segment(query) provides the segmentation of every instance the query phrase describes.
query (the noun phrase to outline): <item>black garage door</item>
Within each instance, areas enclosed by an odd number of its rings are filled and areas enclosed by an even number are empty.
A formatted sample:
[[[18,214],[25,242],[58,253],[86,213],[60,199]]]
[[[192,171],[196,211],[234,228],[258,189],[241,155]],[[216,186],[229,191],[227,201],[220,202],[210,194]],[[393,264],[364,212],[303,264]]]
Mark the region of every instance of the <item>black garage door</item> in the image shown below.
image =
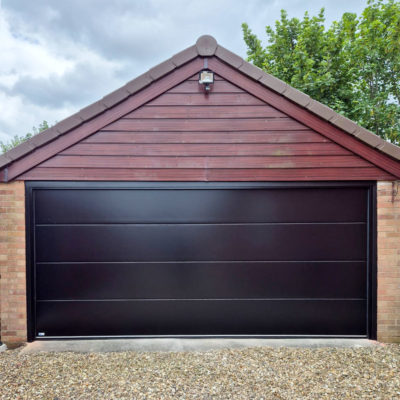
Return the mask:
[[[31,337],[89,336],[182,335],[303,335],[371,336],[371,295],[372,275],[370,269],[369,206],[372,186],[361,184],[353,187],[335,185],[323,186],[228,184],[177,184],[31,183],[27,185],[30,210],[31,299],[30,318]]]

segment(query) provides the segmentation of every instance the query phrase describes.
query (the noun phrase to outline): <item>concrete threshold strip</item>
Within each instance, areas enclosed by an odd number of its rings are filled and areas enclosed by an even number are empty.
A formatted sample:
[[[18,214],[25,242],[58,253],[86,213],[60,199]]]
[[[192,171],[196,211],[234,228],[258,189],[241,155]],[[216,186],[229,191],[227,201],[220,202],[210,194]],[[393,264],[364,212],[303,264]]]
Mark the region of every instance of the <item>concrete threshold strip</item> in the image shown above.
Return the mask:
[[[24,346],[20,351],[24,354],[28,354],[40,352],[72,352],[87,353],[96,352],[100,353],[105,352],[121,352],[125,351],[148,352],[202,352],[214,350],[229,349],[241,349],[255,347],[296,347],[315,348],[324,347],[353,348],[379,346],[381,344],[375,341],[364,339],[312,338],[275,339],[265,338],[136,338],[134,339],[125,339],[63,340],[35,341]]]

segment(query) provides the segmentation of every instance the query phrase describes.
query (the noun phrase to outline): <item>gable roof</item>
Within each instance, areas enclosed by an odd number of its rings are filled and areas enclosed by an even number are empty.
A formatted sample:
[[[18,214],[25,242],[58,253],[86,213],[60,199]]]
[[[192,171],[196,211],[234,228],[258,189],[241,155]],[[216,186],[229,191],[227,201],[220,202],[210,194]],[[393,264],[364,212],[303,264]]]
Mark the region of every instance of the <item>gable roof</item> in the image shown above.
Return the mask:
[[[387,156],[390,160],[400,161],[400,147],[390,143],[322,104],[303,93],[246,61],[218,44],[212,36],[206,35],[200,37],[194,45],[180,52],[106,96],[30,139],[0,156],[0,168],[4,171],[14,162],[23,158],[37,149],[44,146],[86,123],[96,117],[106,112],[149,86],[154,82],[172,73],[177,69],[197,58],[215,57],[226,64],[265,87],[280,95],[350,135],[359,141]],[[400,178],[400,166],[394,171],[390,167],[380,166]],[[3,181],[13,180],[17,175],[8,177],[3,171]]]

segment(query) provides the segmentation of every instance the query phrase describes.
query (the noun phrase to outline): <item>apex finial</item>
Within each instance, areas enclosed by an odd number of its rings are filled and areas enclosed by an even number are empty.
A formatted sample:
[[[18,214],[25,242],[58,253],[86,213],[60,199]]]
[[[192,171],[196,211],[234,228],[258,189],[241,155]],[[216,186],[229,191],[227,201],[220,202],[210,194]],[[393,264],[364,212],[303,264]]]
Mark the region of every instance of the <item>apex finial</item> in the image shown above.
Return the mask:
[[[198,53],[201,56],[210,56],[214,55],[218,44],[217,43],[216,39],[210,35],[204,35],[200,37],[199,37],[197,41],[196,40],[196,45]]]

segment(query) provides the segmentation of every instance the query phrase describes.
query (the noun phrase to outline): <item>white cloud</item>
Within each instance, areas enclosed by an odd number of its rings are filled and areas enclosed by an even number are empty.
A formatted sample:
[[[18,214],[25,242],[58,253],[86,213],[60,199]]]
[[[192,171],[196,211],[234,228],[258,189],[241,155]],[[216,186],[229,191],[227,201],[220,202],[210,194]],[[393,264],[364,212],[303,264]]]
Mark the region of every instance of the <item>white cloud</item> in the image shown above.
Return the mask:
[[[3,82],[7,82],[7,78],[12,84],[19,75],[26,73],[33,77],[45,77],[52,72],[60,75],[73,64],[70,61],[53,55],[39,42],[30,40],[24,37],[20,37],[11,33],[10,25],[3,10],[0,8],[0,52],[1,56],[0,71],[0,76]]]
[[[27,104],[22,101],[21,97],[17,96],[10,96],[0,91],[0,107],[1,111],[0,124],[0,141],[6,141],[16,134],[20,135],[25,134],[31,130],[33,126],[37,126],[44,120],[52,122],[61,120],[76,111],[74,107],[66,107],[50,111],[45,107],[38,106],[31,103]],[[50,114],[52,119],[48,119]]]
[[[0,9],[0,52],[1,56],[0,69],[0,140],[6,140],[16,134],[22,135],[31,130],[32,126],[36,126],[44,120],[53,123],[66,117],[91,102],[111,91],[124,82],[116,76],[122,66],[120,62],[105,59],[81,44],[72,42],[66,43],[64,55],[61,46],[57,51],[48,43],[49,38],[34,33],[29,37],[27,32],[16,32],[12,30],[7,14],[4,9]]]

